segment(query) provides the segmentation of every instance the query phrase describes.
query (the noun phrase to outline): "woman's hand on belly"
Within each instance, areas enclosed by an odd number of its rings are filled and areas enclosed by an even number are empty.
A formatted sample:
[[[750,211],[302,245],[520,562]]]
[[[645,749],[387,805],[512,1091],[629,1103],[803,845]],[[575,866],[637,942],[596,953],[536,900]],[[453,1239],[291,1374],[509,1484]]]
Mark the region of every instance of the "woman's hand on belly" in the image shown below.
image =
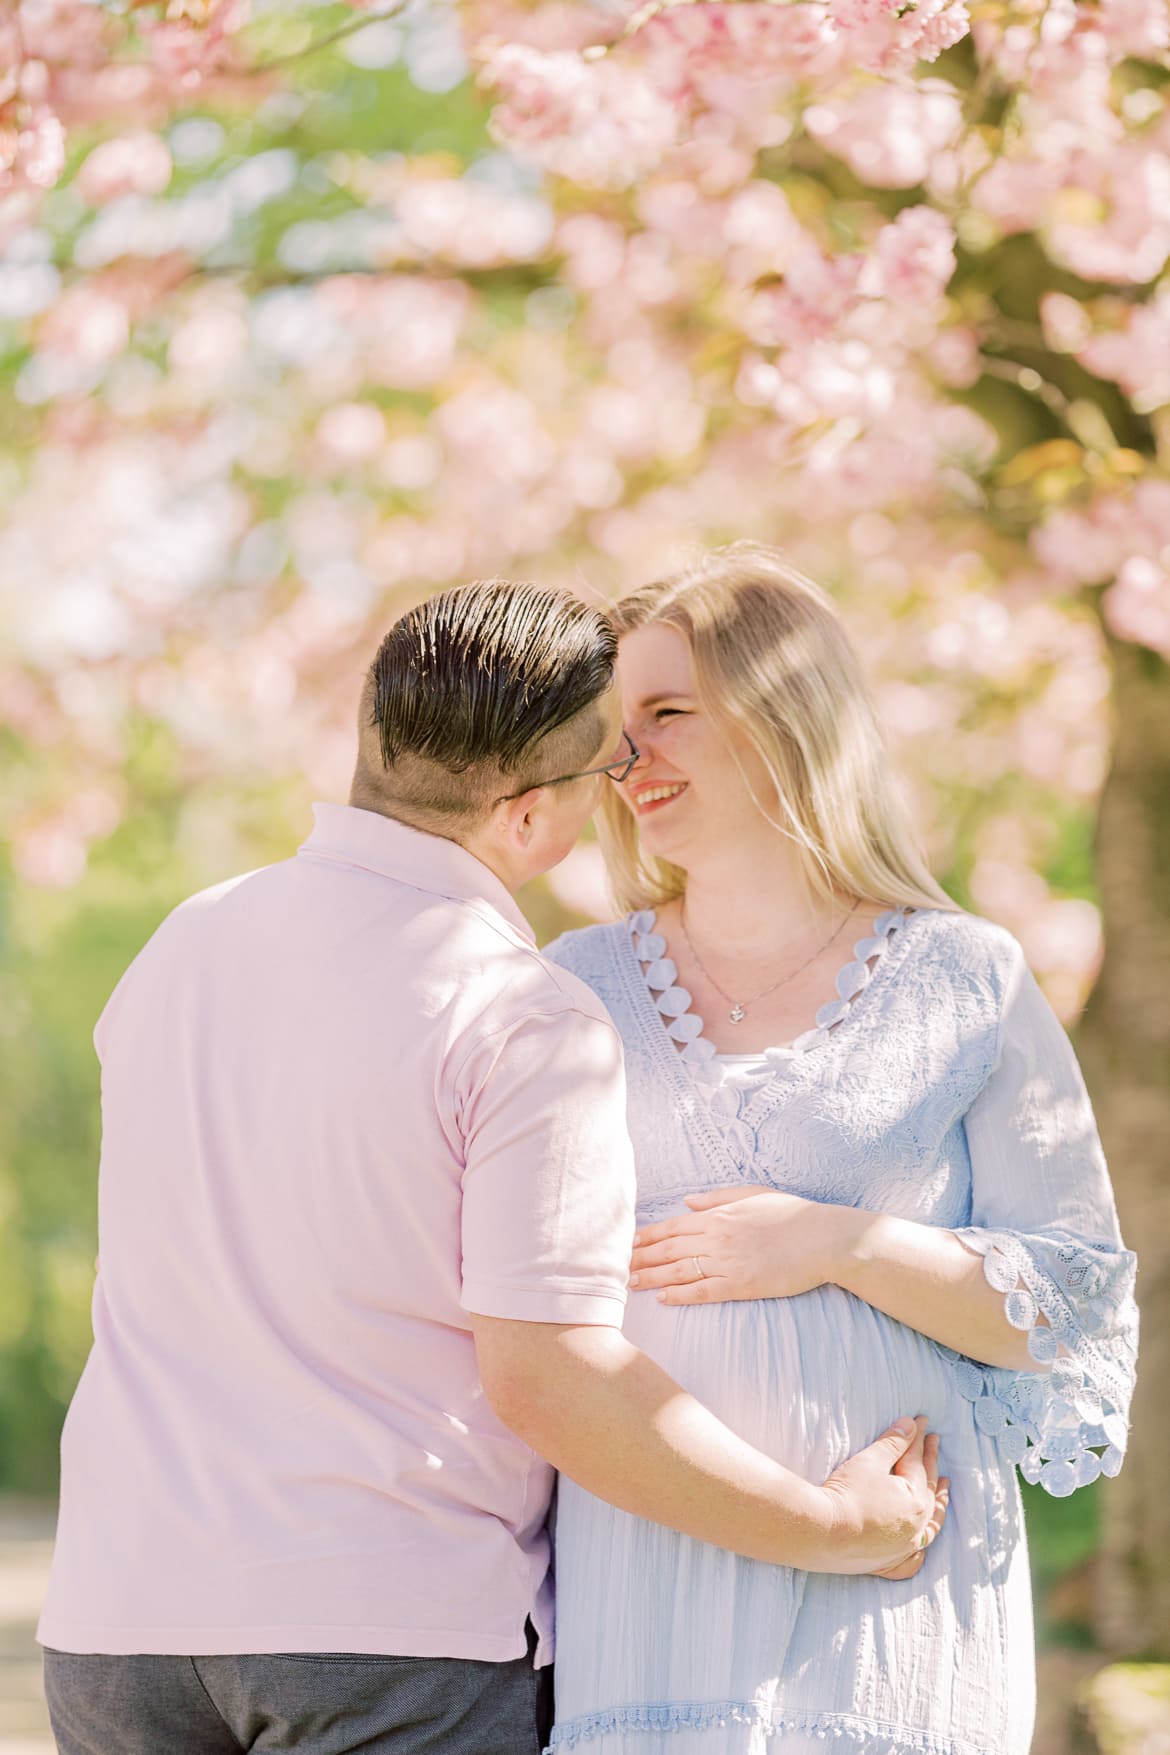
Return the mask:
[[[752,1185],[686,1196],[689,1212],[639,1230],[631,1262],[630,1286],[638,1290],[656,1290],[662,1303],[685,1304],[796,1296],[832,1281],[840,1236],[851,1210]]]
[[[731,1300],[788,1298],[833,1283],[904,1325],[983,1364],[1015,1370],[1046,1370],[1030,1353],[1027,1330],[1013,1326],[1002,1294],[985,1281],[982,1258],[949,1230],[882,1213],[812,1201],[783,1192],[750,1185],[686,1196],[688,1212],[638,1231],[635,1241],[629,1284],[636,1290],[653,1289],[664,1304],[699,1304]]]

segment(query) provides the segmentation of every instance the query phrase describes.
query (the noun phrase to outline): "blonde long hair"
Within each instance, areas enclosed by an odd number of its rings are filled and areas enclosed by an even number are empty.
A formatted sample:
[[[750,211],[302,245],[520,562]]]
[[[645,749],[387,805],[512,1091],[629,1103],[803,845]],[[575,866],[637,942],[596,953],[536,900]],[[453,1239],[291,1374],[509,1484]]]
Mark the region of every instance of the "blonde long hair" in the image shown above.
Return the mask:
[[[762,813],[797,847],[810,894],[828,900],[844,895],[912,907],[957,909],[926,866],[894,776],[858,659],[831,599],[776,551],[754,542],[739,542],[705,556],[673,577],[635,589],[609,610],[619,637],[651,624],[670,627],[685,637],[693,658],[697,698],[707,717],[726,734],[738,729],[754,747],[775,786],[779,817],[757,798]],[[643,854],[633,813],[609,788],[598,827],[616,901],[623,910],[658,905],[684,893],[686,878],[681,868]]]

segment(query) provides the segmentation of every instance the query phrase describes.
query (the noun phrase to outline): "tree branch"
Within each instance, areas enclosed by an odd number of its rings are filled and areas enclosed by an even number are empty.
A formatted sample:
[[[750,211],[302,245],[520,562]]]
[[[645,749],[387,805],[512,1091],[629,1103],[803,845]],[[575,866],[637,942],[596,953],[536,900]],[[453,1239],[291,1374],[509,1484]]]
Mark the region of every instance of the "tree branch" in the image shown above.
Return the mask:
[[[1069,418],[1072,402],[1057,386],[1046,379],[1033,367],[1005,358],[993,358],[984,354],[980,362],[983,373],[1011,383],[1028,394],[1036,396],[1063,424],[1076,437]]]
[[[245,76],[261,76],[295,64],[316,53],[358,33],[369,25],[390,20],[402,12],[406,0],[395,0],[394,4],[381,10],[362,13],[333,30],[308,43],[301,49],[247,66],[239,71]]]

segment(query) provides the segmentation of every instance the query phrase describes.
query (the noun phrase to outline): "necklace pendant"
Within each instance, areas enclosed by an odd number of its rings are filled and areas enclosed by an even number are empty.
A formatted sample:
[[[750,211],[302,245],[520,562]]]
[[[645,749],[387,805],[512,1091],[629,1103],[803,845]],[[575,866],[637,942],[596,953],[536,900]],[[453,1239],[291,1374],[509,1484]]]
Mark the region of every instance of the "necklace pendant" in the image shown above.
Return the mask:
[[[736,1003],[729,1015],[729,1020],[734,1023],[738,1024],[744,1020],[746,1014],[743,1005]]]

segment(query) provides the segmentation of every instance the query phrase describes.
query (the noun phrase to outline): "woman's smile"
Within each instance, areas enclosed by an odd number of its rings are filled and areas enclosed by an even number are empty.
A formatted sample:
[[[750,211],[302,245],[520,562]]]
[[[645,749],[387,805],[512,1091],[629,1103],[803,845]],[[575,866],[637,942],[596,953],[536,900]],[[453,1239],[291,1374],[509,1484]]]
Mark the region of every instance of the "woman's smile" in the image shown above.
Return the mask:
[[[659,782],[651,781],[642,783],[631,789],[631,796],[636,814],[640,817],[662,810],[687,790],[687,782]]]

